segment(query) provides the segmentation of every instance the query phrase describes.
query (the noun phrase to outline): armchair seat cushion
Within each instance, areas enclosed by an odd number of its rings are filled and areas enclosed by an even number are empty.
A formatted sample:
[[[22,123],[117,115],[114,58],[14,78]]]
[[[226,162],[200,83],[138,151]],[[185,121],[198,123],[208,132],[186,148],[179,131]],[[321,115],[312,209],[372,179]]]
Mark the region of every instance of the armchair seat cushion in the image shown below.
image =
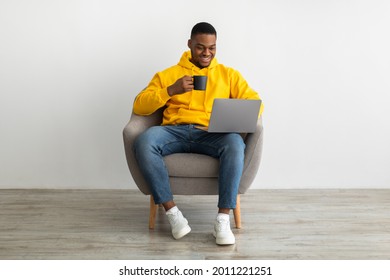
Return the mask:
[[[217,178],[219,173],[219,160],[209,156],[201,154],[187,153],[178,153],[170,155],[164,157],[165,162],[168,170],[169,176],[175,177],[200,178]]]

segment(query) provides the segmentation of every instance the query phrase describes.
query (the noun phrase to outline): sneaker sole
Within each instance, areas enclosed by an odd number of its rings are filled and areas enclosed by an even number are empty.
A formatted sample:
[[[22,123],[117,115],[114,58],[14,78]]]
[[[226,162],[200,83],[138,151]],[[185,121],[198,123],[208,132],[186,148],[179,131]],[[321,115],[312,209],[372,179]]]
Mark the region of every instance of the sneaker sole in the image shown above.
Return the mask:
[[[216,244],[219,245],[233,245],[235,244],[235,240],[234,236],[233,238],[224,238],[226,239],[219,238],[219,240],[216,236],[216,232],[214,230],[213,235],[215,239],[216,237]]]
[[[183,237],[188,234],[191,230],[191,229],[189,225],[186,226],[178,232],[174,233],[172,233],[172,234],[175,239],[179,239]]]

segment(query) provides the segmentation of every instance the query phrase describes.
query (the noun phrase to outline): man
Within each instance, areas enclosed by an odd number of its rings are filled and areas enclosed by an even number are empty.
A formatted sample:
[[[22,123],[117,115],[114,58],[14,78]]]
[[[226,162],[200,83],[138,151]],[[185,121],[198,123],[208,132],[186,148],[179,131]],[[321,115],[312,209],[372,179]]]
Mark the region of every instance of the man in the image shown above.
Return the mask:
[[[241,136],[236,133],[208,133],[206,129],[209,123],[212,105],[215,98],[228,98],[259,99],[258,94],[250,88],[238,71],[218,63],[215,57],[217,33],[213,26],[208,23],[200,22],[193,27],[188,44],[189,50],[183,54],[178,64],[156,74],[147,87],[136,98],[133,108],[135,114],[144,115],[150,115],[160,108],[166,105],[161,126],[151,127],[137,138],[134,147],[135,154],[142,173],[150,187],[155,203],[163,205],[172,229],[172,235],[176,240],[188,234],[191,230],[187,220],[174,202],[169,183],[169,177],[164,162],[163,157],[170,154],[187,152],[205,154],[220,159],[218,212],[214,228],[214,234],[217,245],[229,245],[235,243],[235,238],[231,230],[229,216],[230,210],[236,208],[236,200],[243,167],[245,145]],[[205,91],[194,90],[193,75],[208,75],[207,87]]]

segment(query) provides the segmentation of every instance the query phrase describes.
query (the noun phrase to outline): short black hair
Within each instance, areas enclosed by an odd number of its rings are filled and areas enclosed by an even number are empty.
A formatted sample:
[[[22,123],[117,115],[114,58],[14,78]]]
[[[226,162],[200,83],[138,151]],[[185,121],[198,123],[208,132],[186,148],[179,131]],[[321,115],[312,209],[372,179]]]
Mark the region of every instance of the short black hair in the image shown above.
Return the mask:
[[[201,34],[209,34],[217,36],[217,33],[215,28],[210,24],[206,22],[199,22],[201,23],[197,23],[192,29],[191,34],[191,39],[194,35]]]

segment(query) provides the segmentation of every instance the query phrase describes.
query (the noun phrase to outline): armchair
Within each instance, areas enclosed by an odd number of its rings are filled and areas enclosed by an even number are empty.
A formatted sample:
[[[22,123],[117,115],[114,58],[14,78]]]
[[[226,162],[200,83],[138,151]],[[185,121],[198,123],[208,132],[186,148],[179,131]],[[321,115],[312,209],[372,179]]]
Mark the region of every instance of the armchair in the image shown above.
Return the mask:
[[[172,193],[175,195],[218,195],[218,180],[219,160],[206,155],[187,153],[170,154],[164,158],[168,169]],[[129,121],[123,129],[123,136],[126,159],[131,174],[139,190],[146,195],[150,195],[150,205],[149,228],[153,229],[155,224],[156,212],[159,206],[155,204],[149,188],[140,171],[133,151],[133,145],[136,137],[148,128],[152,126],[161,124],[163,107],[151,115],[147,116],[142,116],[132,113]],[[253,181],[259,168],[261,158],[263,142],[263,128],[261,117],[258,122],[256,132],[243,135],[246,146],[245,153],[244,168],[239,188],[239,193],[237,197],[237,205],[233,212],[236,227],[241,229],[240,195],[245,193],[249,188]]]

